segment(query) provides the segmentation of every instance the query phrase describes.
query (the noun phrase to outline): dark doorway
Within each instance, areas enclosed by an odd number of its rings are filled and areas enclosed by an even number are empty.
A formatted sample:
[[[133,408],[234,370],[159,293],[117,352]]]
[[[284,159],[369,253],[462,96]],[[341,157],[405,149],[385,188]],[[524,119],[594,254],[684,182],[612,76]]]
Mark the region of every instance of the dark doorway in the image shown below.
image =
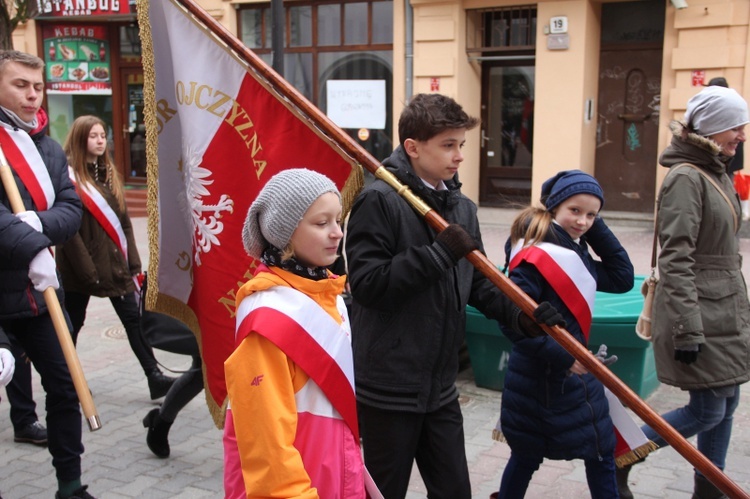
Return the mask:
[[[146,177],[146,158],[143,89],[144,84],[142,68],[125,68],[121,70],[122,108],[122,114],[125,118],[122,124],[121,137],[122,142],[123,162],[125,166],[124,177],[127,184],[144,184]]]
[[[480,203],[484,206],[506,206],[522,204],[528,204],[530,199],[533,146],[534,100],[535,70],[533,59],[526,61],[521,60],[483,63],[483,80],[480,176]]]
[[[607,209],[613,211],[652,212],[654,207],[660,105],[664,8],[664,2],[646,1],[604,4],[602,8],[602,42],[600,58],[596,161],[595,174],[605,192]]]

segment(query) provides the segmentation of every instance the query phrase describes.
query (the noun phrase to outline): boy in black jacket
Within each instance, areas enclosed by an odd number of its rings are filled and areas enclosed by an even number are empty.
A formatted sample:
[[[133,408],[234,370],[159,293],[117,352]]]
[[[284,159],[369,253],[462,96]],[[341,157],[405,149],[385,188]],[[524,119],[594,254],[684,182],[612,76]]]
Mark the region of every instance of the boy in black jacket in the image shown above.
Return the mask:
[[[353,206],[346,237],[346,251],[352,295],[352,325],[356,389],[365,463],[384,496],[390,499],[405,497],[415,458],[430,498],[470,499],[471,490],[464,446],[463,422],[455,383],[458,371],[458,353],[465,336],[465,308],[468,302],[487,316],[521,331],[530,330],[543,335],[542,330],[463,257],[476,248],[483,252],[476,205],[461,193],[457,174],[467,131],[477,126],[478,120],[467,115],[453,99],[437,94],[418,94],[408,104],[399,118],[399,147],[382,164],[451,225],[438,234],[386,183],[377,179],[363,191]],[[561,315],[545,302],[533,313],[539,322],[551,325],[562,323]]]

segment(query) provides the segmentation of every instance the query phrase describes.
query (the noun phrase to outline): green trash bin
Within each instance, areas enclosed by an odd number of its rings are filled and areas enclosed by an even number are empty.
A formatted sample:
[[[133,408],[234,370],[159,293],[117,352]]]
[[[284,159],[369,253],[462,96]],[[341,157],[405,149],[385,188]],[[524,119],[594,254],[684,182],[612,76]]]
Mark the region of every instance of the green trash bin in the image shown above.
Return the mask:
[[[635,276],[635,286],[629,293],[621,294],[597,293],[589,343],[589,349],[596,352],[602,342],[608,346],[608,354],[618,355],[618,362],[609,367],[613,373],[642,398],[647,398],[659,385],[656,375],[652,344],[637,337],[634,331],[638,316],[642,308],[643,300],[640,289],[645,276]],[[486,318],[472,306],[467,306],[466,341],[477,386],[497,390],[502,390],[512,343],[502,334],[497,322]]]

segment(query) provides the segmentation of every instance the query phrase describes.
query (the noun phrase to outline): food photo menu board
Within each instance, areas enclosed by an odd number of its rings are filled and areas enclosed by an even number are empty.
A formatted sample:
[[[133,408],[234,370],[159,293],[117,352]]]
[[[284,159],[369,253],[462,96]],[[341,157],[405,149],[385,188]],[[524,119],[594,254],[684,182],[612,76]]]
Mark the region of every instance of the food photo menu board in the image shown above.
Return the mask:
[[[107,39],[107,31],[105,26],[52,25],[44,27],[42,32],[46,69],[47,89],[48,93],[87,94],[111,95],[112,90],[109,43]]]

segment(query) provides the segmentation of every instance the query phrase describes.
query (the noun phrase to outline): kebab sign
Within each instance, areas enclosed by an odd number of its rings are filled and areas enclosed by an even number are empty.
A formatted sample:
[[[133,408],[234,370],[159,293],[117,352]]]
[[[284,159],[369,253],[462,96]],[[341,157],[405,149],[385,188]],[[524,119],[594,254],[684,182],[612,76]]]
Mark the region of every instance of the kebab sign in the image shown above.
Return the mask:
[[[46,67],[47,91],[51,94],[88,94],[111,95],[112,91],[109,44],[105,26],[80,25],[52,25],[43,27],[42,34]]]

